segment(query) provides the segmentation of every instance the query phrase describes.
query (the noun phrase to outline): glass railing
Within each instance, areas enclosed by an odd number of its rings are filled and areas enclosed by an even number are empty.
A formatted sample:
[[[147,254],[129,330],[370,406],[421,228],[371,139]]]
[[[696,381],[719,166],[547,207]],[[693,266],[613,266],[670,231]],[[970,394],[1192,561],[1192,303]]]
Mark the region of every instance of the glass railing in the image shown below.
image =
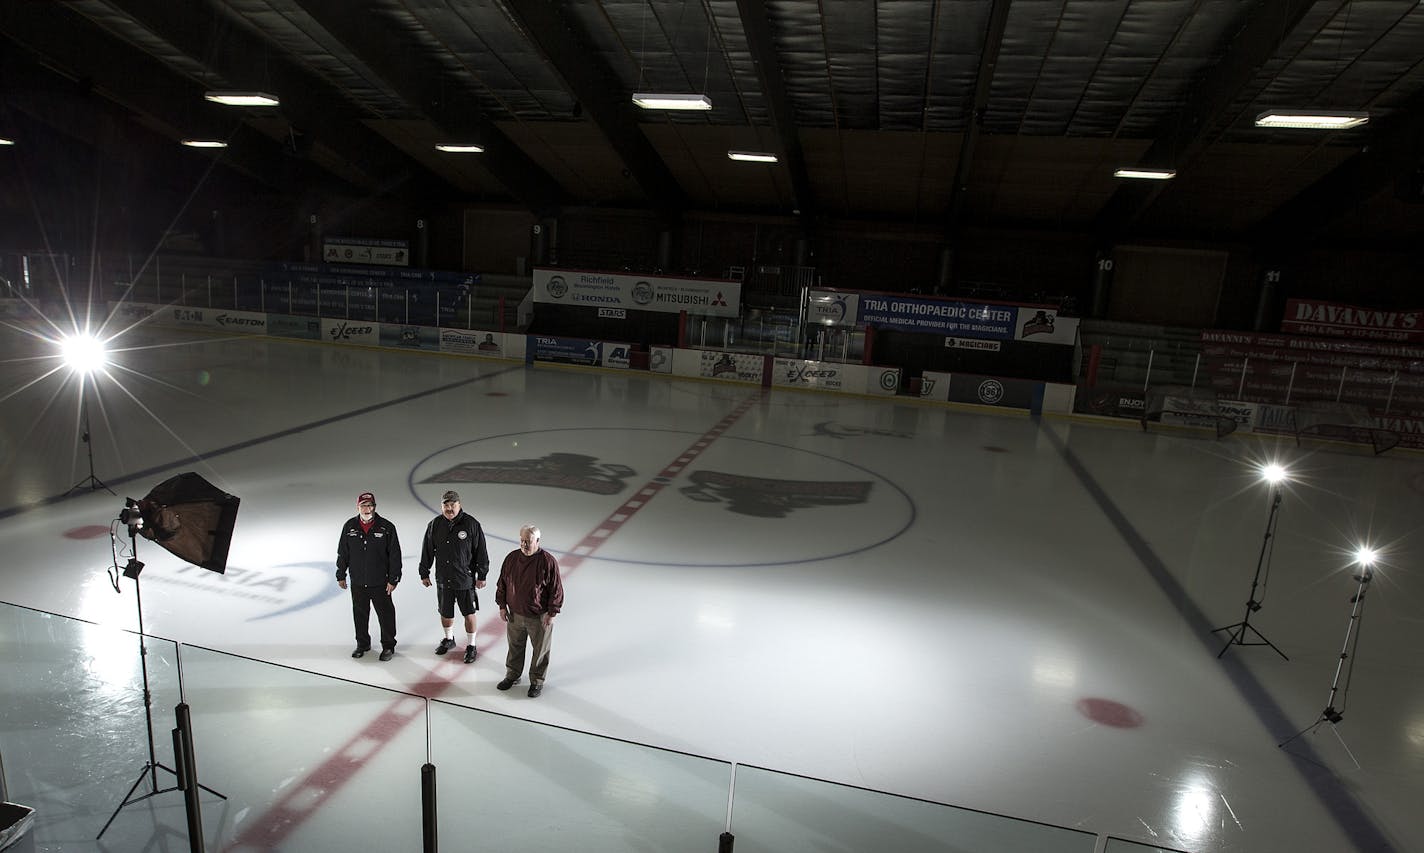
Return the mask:
[[[1210,409],[1219,421],[1235,423],[1235,431],[1256,431],[1371,445],[1377,454],[1397,445],[1424,448],[1424,369],[1416,356],[1418,347],[1345,339],[1310,339],[1268,334],[1221,332],[1093,321],[1084,323],[1075,409],[1080,412],[1149,419],[1168,397],[1199,415]]]
[[[997,853],[1001,851],[1036,851],[1040,853],[1094,853],[1098,836],[1089,833],[1025,821],[747,766],[737,766],[732,814],[737,853],[793,853],[832,850],[861,851],[954,851],[958,853]]]
[[[575,849],[589,853],[620,853],[631,850],[664,851],[715,851],[719,834],[725,830],[731,767],[729,763],[617,740],[437,701],[431,703],[430,730],[438,767],[438,824],[441,838],[454,845],[478,844],[481,849],[559,853]]]
[[[1094,834],[868,790],[592,734],[162,639],[146,637],[154,748],[150,758],[138,634],[0,603],[0,636],[6,659],[0,678],[5,738],[1,743],[10,799],[36,809],[28,840],[37,850],[89,851],[190,849],[184,793],[176,790],[174,750],[175,705],[190,707],[202,831],[207,850],[408,851],[422,849],[424,766],[435,765],[435,832],[448,849],[519,851],[711,851],[729,831],[738,852],[802,850],[1091,853],[1100,839]],[[1107,838],[1106,853],[1139,853],[1163,849]]]
[[[36,809],[30,836],[37,850],[159,850],[167,837],[186,838],[183,798],[177,793],[151,794],[173,787],[172,710],[178,701],[177,644],[150,636],[146,642],[154,723],[153,754],[149,755],[139,637],[133,633],[5,604],[0,607],[0,643],[6,663],[0,669],[0,716],[5,730],[0,745],[8,798]],[[100,848],[94,840],[112,817]],[[115,814],[126,796],[134,802]]]

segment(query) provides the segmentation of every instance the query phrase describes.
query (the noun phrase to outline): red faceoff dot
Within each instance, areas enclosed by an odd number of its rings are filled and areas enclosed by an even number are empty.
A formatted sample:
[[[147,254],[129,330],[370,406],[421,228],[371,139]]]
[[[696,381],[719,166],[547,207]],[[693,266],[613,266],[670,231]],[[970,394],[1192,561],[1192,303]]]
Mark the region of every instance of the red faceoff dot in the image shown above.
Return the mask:
[[[66,531],[61,534],[66,538],[78,540],[84,540],[98,538],[106,535],[109,531],[108,526],[90,525],[73,528]]]
[[[1145,721],[1141,714],[1131,707],[1115,701],[1099,698],[1083,698],[1076,703],[1077,710],[1089,719],[1100,724],[1117,728],[1136,728]]]

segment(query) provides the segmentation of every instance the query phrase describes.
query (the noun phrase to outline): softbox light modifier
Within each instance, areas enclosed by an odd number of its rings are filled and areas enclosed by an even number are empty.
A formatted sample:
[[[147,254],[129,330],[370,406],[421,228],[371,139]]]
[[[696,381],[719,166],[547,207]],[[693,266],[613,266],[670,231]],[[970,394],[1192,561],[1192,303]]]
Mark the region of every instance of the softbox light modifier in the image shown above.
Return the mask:
[[[139,535],[153,541],[182,560],[218,573],[224,574],[240,499],[217,488],[195,473],[189,472],[175,476],[155,487],[141,500],[127,499],[127,505],[120,515],[120,521],[128,526],[130,536]]]

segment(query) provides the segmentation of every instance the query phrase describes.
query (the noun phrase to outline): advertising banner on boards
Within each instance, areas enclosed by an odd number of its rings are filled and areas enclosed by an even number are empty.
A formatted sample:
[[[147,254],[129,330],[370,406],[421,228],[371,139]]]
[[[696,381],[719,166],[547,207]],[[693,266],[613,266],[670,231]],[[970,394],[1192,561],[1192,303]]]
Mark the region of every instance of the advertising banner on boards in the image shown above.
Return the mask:
[[[536,305],[552,304],[600,309],[600,317],[617,316],[617,310],[628,310],[676,313],[684,311],[694,315],[725,317],[737,317],[740,312],[741,283],[735,281],[657,276],[642,276],[614,273],[557,269],[534,269],[532,294]]]

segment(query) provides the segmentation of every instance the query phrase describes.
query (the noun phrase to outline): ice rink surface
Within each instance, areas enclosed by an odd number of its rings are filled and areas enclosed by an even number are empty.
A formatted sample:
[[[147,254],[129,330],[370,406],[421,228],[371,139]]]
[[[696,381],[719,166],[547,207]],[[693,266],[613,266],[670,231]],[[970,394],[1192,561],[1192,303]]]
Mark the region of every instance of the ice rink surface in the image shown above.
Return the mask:
[[[187,565],[140,538],[145,629],[157,637],[416,693],[438,672],[443,700],[684,752],[1201,853],[1424,850],[1424,786],[1424,584],[1420,568],[1424,457],[1230,437],[1224,440],[1061,419],[1042,421],[921,404],[465,358],[264,339],[135,332],[89,399],[95,475],[118,494],[88,489],[54,499],[89,475],[75,388],[26,334],[0,327],[0,601],[113,626],[136,628],[134,600],[110,586],[110,524],[124,503],[174,474],[192,470],[243,500],[225,576]],[[534,522],[565,567],[566,611],[558,620],[547,689],[538,700],[497,691],[505,646],[490,587],[482,597],[480,660],[456,669],[432,654],[440,635],[433,594],[416,577],[421,533],[450,487],[486,528],[493,567],[515,546],[520,524]],[[366,489],[401,533],[407,576],[396,592],[399,647],[394,661],[352,660],[350,606],[333,578],[337,533]],[[1260,609],[1250,620],[1289,660],[1264,646],[1224,646],[1213,628],[1241,621],[1262,544],[1268,544]],[[1269,458],[1292,468],[1269,544],[1270,493],[1255,472]],[[1383,552],[1360,610],[1352,553],[1364,541]],[[344,780],[353,792],[382,785],[375,764]],[[1345,680],[1336,676],[1347,629],[1360,639]],[[1345,716],[1277,746],[1318,721],[1329,698]]]

